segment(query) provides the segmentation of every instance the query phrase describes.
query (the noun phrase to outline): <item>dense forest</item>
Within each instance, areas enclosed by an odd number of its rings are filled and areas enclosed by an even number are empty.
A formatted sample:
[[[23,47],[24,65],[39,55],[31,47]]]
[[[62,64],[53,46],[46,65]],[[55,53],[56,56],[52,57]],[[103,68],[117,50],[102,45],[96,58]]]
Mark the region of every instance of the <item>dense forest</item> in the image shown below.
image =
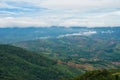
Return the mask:
[[[10,45],[0,45],[0,80],[120,80],[120,70],[117,69],[113,70],[98,70],[87,72],[81,75],[80,74],[76,74],[81,76],[73,77],[73,72],[70,72],[68,68],[65,69],[64,65],[61,65],[57,64],[57,61],[50,59],[37,53],[25,50],[21,48],[12,46]],[[60,67],[61,66],[63,67]]]
[[[16,47],[8,45],[0,45],[0,80],[54,80],[52,79],[56,80],[56,79],[58,80],[63,77],[70,77],[72,76],[69,71],[68,73],[67,70],[62,68],[63,67],[58,66],[56,61],[50,59],[40,55],[41,54],[39,54],[25,50],[21,48]]]

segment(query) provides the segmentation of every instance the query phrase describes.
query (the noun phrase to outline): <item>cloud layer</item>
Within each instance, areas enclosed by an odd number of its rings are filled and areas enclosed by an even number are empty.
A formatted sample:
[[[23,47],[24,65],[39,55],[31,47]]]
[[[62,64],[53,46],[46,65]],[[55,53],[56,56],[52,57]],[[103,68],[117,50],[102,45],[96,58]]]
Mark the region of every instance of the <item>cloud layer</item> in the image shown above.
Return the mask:
[[[120,4],[119,6],[120,0],[68,0],[70,1],[64,0],[3,0],[1,1],[0,2],[0,27],[30,27],[28,26],[40,27],[59,26],[63,26],[67,27],[74,26],[80,26],[95,27],[99,27],[116,26],[120,26]]]

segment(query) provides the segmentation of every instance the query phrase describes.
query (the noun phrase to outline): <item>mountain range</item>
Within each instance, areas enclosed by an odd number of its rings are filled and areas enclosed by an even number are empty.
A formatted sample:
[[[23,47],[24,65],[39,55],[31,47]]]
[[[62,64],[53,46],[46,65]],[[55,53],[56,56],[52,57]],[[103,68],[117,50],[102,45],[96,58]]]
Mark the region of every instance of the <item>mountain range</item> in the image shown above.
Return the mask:
[[[120,27],[102,27],[98,28],[76,27],[67,28],[63,27],[50,27],[36,28],[31,27],[27,28],[0,28],[0,59],[0,79],[3,80],[62,80],[60,79],[67,80],[119,80],[120,66]],[[89,76],[93,76],[90,79]]]

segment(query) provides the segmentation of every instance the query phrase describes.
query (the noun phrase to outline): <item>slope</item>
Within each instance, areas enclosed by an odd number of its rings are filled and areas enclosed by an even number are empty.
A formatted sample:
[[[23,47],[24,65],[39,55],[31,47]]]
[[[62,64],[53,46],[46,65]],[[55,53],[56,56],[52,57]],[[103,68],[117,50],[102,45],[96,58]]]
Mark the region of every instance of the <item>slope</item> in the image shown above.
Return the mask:
[[[84,74],[76,77],[72,79],[62,79],[65,80],[120,80],[120,70],[119,69],[113,70],[107,70],[103,69],[105,70],[99,70],[88,72],[87,72]]]
[[[48,57],[54,58],[60,60],[64,63],[65,63],[70,66],[80,68],[83,70],[93,70],[103,68],[111,69],[115,68],[119,68],[120,67],[119,63],[120,59],[120,41],[118,40],[111,39],[111,38],[108,40],[100,38],[93,38],[85,36],[67,36],[69,37],[57,38],[41,39],[29,41],[20,42],[15,44],[14,45],[25,48],[29,50],[40,52],[43,51],[42,53],[45,55],[50,56]],[[46,52],[48,53],[45,53]]]
[[[56,79],[58,80],[62,77],[69,77],[71,76],[70,73],[63,71],[66,69],[60,69],[56,62],[57,61],[52,60],[40,55],[41,54],[39,54],[25,50],[21,48],[12,46],[10,45],[0,45],[0,80],[56,80]]]

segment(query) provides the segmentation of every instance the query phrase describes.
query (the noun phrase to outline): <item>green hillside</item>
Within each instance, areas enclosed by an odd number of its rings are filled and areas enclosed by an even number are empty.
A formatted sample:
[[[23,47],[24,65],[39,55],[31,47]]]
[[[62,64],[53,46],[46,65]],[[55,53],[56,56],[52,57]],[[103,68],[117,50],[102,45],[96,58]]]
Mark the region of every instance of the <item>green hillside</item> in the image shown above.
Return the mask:
[[[87,72],[84,74],[76,77],[72,79],[61,79],[64,80],[120,80],[120,70],[116,70],[118,69],[114,70],[99,70],[88,72]]]
[[[34,51],[37,51],[38,53],[42,51],[43,54],[49,57],[63,61],[62,62],[62,63],[75,68],[81,69],[87,71],[99,69],[105,68],[103,69],[111,69],[120,68],[120,40],[116,40],[111,38],[107,39],[93,37],[95,38],[93,38],[89,36],[66,36],[68,37],[56,38],[42,39],[27,41],[20,42],[15,44],[14,45],[25,48],[26,49]]]
[[[40,54],[28,51],[21,48],[8,45],[0,45],[0,80],[60,80],[58,79],[63,80],[120,80],[120,70],[116,69],[117,70],[99,70],[87,72],[86,73],[76,77],[72,78],[71,77],[75,75],[73,74],[75,69],[73,69],[73,71],[68,68],[68,66],[63,65],[59,64],[54,60],[52,60],[46,57],[40,55]],[[77,73],[77,70],[76,71]],[[64,78],[66,79],[63,79]]]
[[[52,60],[40,55],[41,54],[39,54],[25,50],[21,48],[16,47],[8,45],[0,45],[0,80],[58,80],[63,77],[71,77],[72,73],[64,67],[64,69],[62,65],[59,66],[56,61]]]

